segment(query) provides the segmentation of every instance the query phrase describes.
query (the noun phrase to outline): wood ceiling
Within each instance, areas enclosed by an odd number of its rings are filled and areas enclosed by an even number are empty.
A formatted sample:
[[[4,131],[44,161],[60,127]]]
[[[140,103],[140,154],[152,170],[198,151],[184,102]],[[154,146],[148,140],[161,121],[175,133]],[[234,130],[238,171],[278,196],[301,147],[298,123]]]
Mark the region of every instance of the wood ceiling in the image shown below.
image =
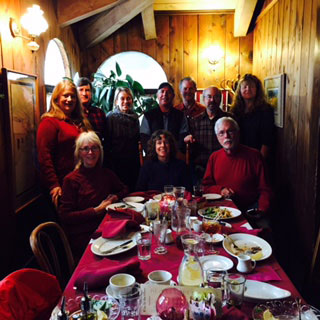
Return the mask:
[[[72,25],[76,26],[79,36],[80,46],[84,49],[98,44],[137,15],[141,14],[143,23],[145,38],[147,40],[157,38],[154,16],[155,12],[168,12],[177,14],[200,13],[234,14],[234,36],[239,37],[247,34],[258,0],[76,0],[57,0],[57,14],[59,23],[61,27]]]

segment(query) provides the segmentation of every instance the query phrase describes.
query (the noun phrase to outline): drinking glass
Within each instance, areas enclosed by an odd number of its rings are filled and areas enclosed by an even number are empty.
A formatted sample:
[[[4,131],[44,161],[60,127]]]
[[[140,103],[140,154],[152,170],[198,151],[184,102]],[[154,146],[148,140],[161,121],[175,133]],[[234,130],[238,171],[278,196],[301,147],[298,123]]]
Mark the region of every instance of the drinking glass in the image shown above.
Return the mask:
[[[140,314],[142,302],[142,296],[141,289],[139,284],[136,284],[132,291],[128,293],[119,295],[120,308],[121,312],[121,320],[139,320],[141,319]]]
[[[153,231],[154,235],[156,238],[157,242],[157,246],[154,251],[157,254],[165,254],[167,253],[167,249],[164,246],[165,241],[166,237],[166,233],[168,226],[168,222],[164,219],[159,220],[153,221]]]
[[[174,192],[173,193],[174,189],[174,186],[172,185],[164,185],[164,193],[169,194],[173,194]]]
[[[146,219],[147,225],[151,225],[151,222],[159,218],[160,208],[160,206],[159,201],[151,200],[150,200],[145,204],[146,212]]]
[[[151,251],[152,237],[152,233],[150,232],[145,232],[141,233],[138,233],[136,240],[137,243],[138,257],[141,260],[149,260],[151,257]]]
[[[231,273],[232,274],[228,274],[224,277],[225,281],[225,292],[226,302],[228,306],[234,306],[238,308],[241,308],[241,304],[242,305],[246,279],[241,274]]]
[[[179,203],[183,201],[184,198],[185,188],[186,187],[180,186],[176,187],[174,187],[173,191],[176,198],[176,199]]]
[[[203,193],[203,186],[201,185],[197,185],[193,186],[193,193],[195,197],[202,197]]]
[[[206,235],[203,236],[205,240],[208,251],[212,254],[218,254],[219,252],[215,250],[214,246],[215,242],[214,240],[213,242],[212,235],[221,232],[222,227],[219,221],[210,219],[203,218],[202,223],[202,229],[205,234],[208,234],[205,236]]]

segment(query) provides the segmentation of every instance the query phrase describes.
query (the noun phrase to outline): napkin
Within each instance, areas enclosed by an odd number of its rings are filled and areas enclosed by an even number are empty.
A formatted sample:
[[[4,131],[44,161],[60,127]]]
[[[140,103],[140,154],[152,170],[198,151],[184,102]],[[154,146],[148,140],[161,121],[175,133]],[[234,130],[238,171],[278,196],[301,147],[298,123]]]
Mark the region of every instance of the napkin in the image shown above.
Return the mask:
[[[136,221],[124,219],[125,220],[114,220],[106,221],[100,225],[97,231],[97,232],[101,232],[103,238],[104,238],[108,239],[127,234],[133,231],[137,231],[141,230],[139,225]]]
[[[114,220],[127,219],[135,221],[139,224],[141,224],[145,222],[145,218],[143,217],[141,213],[131,209],[127,208],[125,209],[121,208],[111,209],[109,208],[107,212],[107,220]]]
[[[75,283],[75,285],[80,291],[83,287],[84,282],[87,282],[89,291],[91,290],[102,288],[106,288],[109,284],[109,278],[115,274],[120,273],[128,273],[136,277],[141,274],[140,263],[137,257],[134,257],[129,260],[125,261],[120,261],[110,260],[105,258],[85,265],[79,270]]]
[[[231,227],[222,226],[221,233],[227,234],[238,233],[244,233],[254,235],[258,236],[257,235],[263,230],[261,229],[251,229],[251,230],[244,227],[241,227],[233,226],[230,228]]]
[[[254,271],[254,273],[252,273],[246,276],[246,279],[250,280],[263,281],[261,282],[276,280],[281,280],[281,278],[275,270],[270,266],[260,266],[262,267],[257,267]]]
[[[221,320],[249,320],[249,317],[244,313],[240,310],[235,307],[231,307],[231,308],[226,310],[226,312],[224,312],[221,318]]]

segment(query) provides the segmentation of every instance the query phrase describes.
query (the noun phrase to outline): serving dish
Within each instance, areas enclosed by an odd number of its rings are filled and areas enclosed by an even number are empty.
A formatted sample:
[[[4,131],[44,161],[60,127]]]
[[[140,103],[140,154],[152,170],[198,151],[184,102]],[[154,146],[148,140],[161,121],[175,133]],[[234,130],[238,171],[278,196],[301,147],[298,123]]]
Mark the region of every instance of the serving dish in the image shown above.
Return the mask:
[[[220,220],[226,220],[235,218],[241,215],[241,211],[237,209],[231,207],[221,206],[210,206],[198,210],[198,212],[199,216],[200,216],[207,219]],[[205,213],[208,208],[217,208],[223,210],[227,209],[228,210],[229,210],[232,216],[231,217],[219,218],[212,217],[210,214],[209,216]]]

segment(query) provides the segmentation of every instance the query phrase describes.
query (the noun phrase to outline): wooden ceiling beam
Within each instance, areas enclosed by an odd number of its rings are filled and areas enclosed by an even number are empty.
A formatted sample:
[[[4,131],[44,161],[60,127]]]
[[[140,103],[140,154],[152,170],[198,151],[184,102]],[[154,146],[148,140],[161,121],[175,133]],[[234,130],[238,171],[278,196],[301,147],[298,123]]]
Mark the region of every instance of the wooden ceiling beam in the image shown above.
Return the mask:
[[[231,10],[229,11],[234,11],[236,6],[236,0],[213,1],[215,0],[196,0],[198,1],[192,0],[154,0],[154,11],[208,11],[219,10],[226,11]]]
[[[61,27],[64,27],[90,17],[104,11],[112,8],[119,4],[121,0],[76,0],[76,4],[74,0],[57,0],[57,12],[58,22]]]
[[[98,44],[138,14],[140,13],[153,4],[153,0],[128,0],[122,3],[121,3],[107,12],[103,12],[97,17],[88,22],[82,24],[81,29],[81,39],[80,39],[82,46],[88,48]]]
[[[257,2],[257,0],[238,0],[235,11],[234,18],[234,35],[235,37],[239,37],[246,36],[248,31]]]
[[[146,40],[156,39],[157,38],[156,31],[155,20],[154,15],[153,4],[152,4],[143,11],[141,12],[143,25],[145,37]]]

